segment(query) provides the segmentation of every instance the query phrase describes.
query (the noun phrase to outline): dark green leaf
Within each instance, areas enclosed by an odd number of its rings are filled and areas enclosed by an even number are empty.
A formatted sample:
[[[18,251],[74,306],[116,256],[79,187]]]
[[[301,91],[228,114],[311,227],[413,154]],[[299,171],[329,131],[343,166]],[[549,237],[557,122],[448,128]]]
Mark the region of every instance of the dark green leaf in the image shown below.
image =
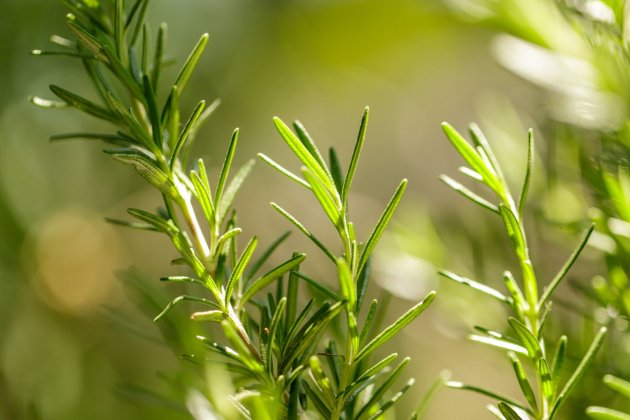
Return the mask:
[[[233,292],[238,283],[241,279],[243,273],[246,267],[254,252],[258,242],[256,237],[253,237],[249,242],[237,262],[229,278],[226,286],[225,297],[225,305],[228,306]]]
[[[171,154],[170,161],[170,166],[172,170],[179,156],[181,150],[189,136],[190,131],[197,121],[205,107],[205,101],[201,100],[198,104],[193,111],[190,117],[186,123],[177,140]],[[173,118],[173,114],[171,112],[171,118]]]
[[[321,249],[328,258],[332,261],[336,263],[336,258],[333,253],[326,248],[321,241],[314,236],[311,232],[294,217],[280,206],[273,202],[270,202],[271,206],[288,220],[294,225],[303,233],[317,246]]]
[[[432,291],[420,302],[409,310],[388,327],[380,333],[361,349],[352,363],[358,363],[363,358],[379,347],[383,344],[388,341],[402,329],[410,323],[428,307],[435,297],[436,293]]]
[[[536,397],[527,377],[527,375],[520,361],[516,355],[512,352],[508,352],[508,357],[509,357],[517,379],[519,386],[525,397],[530,406],[535,410],[537,406]]]
[[[531,180],[532,173],[533,169],[534,159],[534,146],[533,131],[531,128],[528,132],[528,150],[526,171],[524,180],[518,202],[518,206],[519,216],[522,218],[524,207],[527,197]]]
[[[343,176],[341,172],[341,166],[335,150],[332,146],[329,150],[329,155],[330,167],[331,175],[335,184],[335,186],[339,194],[341,195],[343,190],[343,186],[344,180]]]
[[[108,110],[84,98],[55,85],[50,85],[49,88],[53,93],[67,104],[86,113],[96,117],[110,121],[117,124],[120,120]],[[38,101],[39,106],[42,101]]]
[[[305,281],[312,287],[327,297],[332,299],[337,302],[344,300],[340,296],[322,283],[315,280],[303,273],[299,271],[295,273],[297,277]]]
[[[343,186],[342,193],[342,204],[343,208],[347,208],[347,200],[352,183],[358,164],[359,157],[364,143],[365,137],[369,116],[369,107],[366,107],[363,114],[359,131],[353,152]]]
[[[507,420],[529,420],[528,416],[524,418],[519,415],[510,405],[502,401],[498,403],[498,407],[501,413],[505,418]]]
[[[594,229],[594,223],[583,235],[577,247],[545,290],[539,302],[539,307],[542,307],[551,296],[556,288],[564,278],[579,256],[586,245]]]
[[[382,384],[374,390],[369,400],[364,404],[356,415],[356,419],[360,419],[364,416],[370,413],[370,409],[381,400],[385,394],[398,378],[411,359],[408,357],[401,361],[401,362],[392,372]]]
[[[237,129],[233,131],[233,132],[228,148],[222,167],[216,189],[214,198],[214,202],[218,204],[220,203],[229,172],[232,164],[234,155],[238,140],[238,136],[239,130]]]
[[[298,254],[270,271],[250,284],[239,301],[239,306],[241,307],[254,295],[259,291],[299,264],[304,260],[305,256],[304,254]]]
[[[558,396],[551,410],[550,418],[553,418],[577,383],[581,378],[590,364],[593,360],[604,340],[605,335],[607,331],[606,327],[601,327],[600,329],[586,353]]]
[[[201,36],[201,37],[195,46],[186,60],[179,73],[174,84],[177,86],[178,92],[181,96],[181,93],[187,84],[199,60],[208,41],[209,35],[206,33]]]
[[[403,179],[396,190],[378,221],[375,227],[367,241],[362,251],[358,261],[356,272],[359,273],[362,271],[371,255],[383,232],[389,223],[404,193],[407,184],[407,180]]]
[[[245,276],[247,280],[251,279],[269,258],[280,244],[292,233],[288,231],[282,234],[267,247],[262,253],[250,266]],[[290,305],[290,299],[289,302]]]

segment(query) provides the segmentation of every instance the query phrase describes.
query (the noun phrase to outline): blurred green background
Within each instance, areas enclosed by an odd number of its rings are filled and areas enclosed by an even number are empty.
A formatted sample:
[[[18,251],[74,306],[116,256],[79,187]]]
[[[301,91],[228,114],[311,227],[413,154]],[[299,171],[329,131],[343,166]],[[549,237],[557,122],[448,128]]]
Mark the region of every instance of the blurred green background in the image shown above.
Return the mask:
[[[202,32],[210,32],[210,42],[183,101],[190,110],[199,99],[222,99],[221,106],[204,129],[194,151],[217,170],[233,128],[241,127],[237,162],[244,162],[260,151],[283,163],[290,159],[270,120],[275,114],[286,120],[300,119],[323,149],[333,144],[345,159],[350,155],[364,106],[371,107],[370,124],[351,203],[359,234],[366,237],[400,178],[407,177],[411,185],[389,236],[377,250],[375,281],[393,293],[391,318],[429,289],[440,287],[439,303],[400,335],[397,352],[413,357],[411,372],[418,380],[402,406],[407,411],[415,406],[442,369],[449,368],[460,379],[509,393],[517,387],[504,356],[464,339],[473,323],[502,329],[500,309],[459,288],[439,285],[435,270],[442,267],[495,274],[503,271],[504,239],[498,224],[448,190],[437,178],[441,172],[453,173],[460,163],[440,132],[439,122],[447,120],[459,128],[478,117],[502,156],[516,156],[520,166],[508,165],[508,175],[523,173],[528,115],[536,115],[538,98],[531,88],[495,63],[490,53],[491,30],[463,23],[439,0],[153,0],[148,14],[152,27],[168,20],[168,55],[181,63]],[[51,0],[0,0],[0,343],[0,418],[88,419],[187,418],[147,397],[144,405],[128,400],[121,384],[136,384],[159,392],[169,388],[163,377],[182,367],[175,352],[160,342],[160,333],[114,273],[135,266],[164,297],[176,294],[156,280],[174,270],[168,263],[174,254],[167,240],[105,224],[104,216],[123,218],[127,207],[155,208],[160,198],[136,173],[101,154],[102,144],[86,142],[49,143],[48,137],[55,133],[98,130],[98,123],[73,110],[41,110],[28,103],[29,94],[52,98],[47,85],[54,83],[88,96],[93,94],[78,62],[63,58],[30,56],[31,49],[46,47],[50,34],[68,35],[61,3]],[[275,200],[316,229],[320,218],[308,196],[260,163],[238,198],[239,220],[247,236],[257,235],[266,244],[289,227],[267,204]],[[426,414],[428,419],[490,419],[482,397],[444,389]],[[325,277],[332,267],[323,267],[316,250],[295,234],[275,257],[281,261],[296,248],[311,254],[305,271]],[[559,197],[565,206],[558,217],[582,218],[579,199],[568,193]],[[563,247],[558,255],[539,253],[542,263],[557,266],[567,253]],[[321,238],[334,240],[333,233],[322,227]],[[142,331],[151,341],[129,333],[130,328]],[[172,80],[177,66],[171,66],[165,80]],[[516,117],[511,104],[515,104],[522,119]],[[516,132],[521,143],[510,141]]]

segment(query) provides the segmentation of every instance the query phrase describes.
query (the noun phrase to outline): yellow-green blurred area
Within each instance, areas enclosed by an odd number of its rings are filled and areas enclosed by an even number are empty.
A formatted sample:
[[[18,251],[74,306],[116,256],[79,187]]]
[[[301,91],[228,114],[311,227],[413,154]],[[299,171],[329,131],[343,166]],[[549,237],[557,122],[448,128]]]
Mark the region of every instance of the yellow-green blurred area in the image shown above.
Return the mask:
[[[349,160],[364,106],[371,106],[368,134],[350,201],[359,237],[366,238],[400,179],[409,178],[409,190],[387,236],[377,249],[371,296],[380,296],[380,286],[392,292],[389,317],[393,319],[431,289],[440,287],[439,301],[394,341],[395,352],[413,358],[408,373],[418,380],[401,405],[400,414],[412,410],[443,368],[452,370],[456,378],[507,393],[518,392],[505,355],[464,339],[474,323],[502,330],[504,311],[462,287],[438,285],[437,267],[487,276],[495,285],[511,260],[499,221],[462,199],[438,181],[439,173],[454,173],[461,163],[441,134],[439,123],[446,119],[461,130],[471,120],[479,120],[506,163],[506,172],[516,185],[524,171],[528,112],[536,113],[536,92],[496,64],[490,53],[491,31],[461,22],[438,0],[152,0],[148,15],[153,36],[162,20],[168,22],[167,55],[180,65],[201,34],[210,33],[210,43],[182,99],[186,113],[201,99],[223,101],[198,138],[194,151],[216,174],[234,127],[241,130],[236,162],[242,164],[260,151],[291,167],[298,166],[275,132],[271,117],[302,121],[323,151],[334,145],[344,163]],[[132,170],[102,154],[103,144],[89,141],[49,142],[49,135],[77,131],[108,132],[111,128],[73,109],[43,110],[29,104],[28,96],[53,97],[47,86],[53,83],[90,98],[96,97],[78,59],[29,56],[31,49],[46,48],[51,34],[70,35],[64,24],[65,8],[55,0],[0,0],[0,411],[0,419],[163,419],[187,418],[189,414],[146,393],[128,392],[136,386],[175,397],[179,372],[185,364],[162,340],[159,328],[151,321],[157,310],[139,307],[138,294],[115,273],[135,266],[161,304],[182,291],[159,282],[160,277],[182,272],[169,264],[176,255],[166,237],[107,224],[104,217],[124,219],[128,207],[152,210],[160,205],[159,195]],[[336,244],[336,238],[310,195],[259,161],[237,200],[238,218],[246,238],[256,234],[265,245],[290,227],[268,204],[276,201],[297,216],[326,243]],[[491,418],[484,406],[489,400],[462,392],[442,390],[426,413],[428,419]],[[298,249],[310,255],[303,269],[314,278],[334,279],[334,269],[296,232],[272,260],[279,263]],[[583,204],[570,186],[556,187],[547,215],[570,222],[585,217]],[[554,252],[533,252],[550,277],[566,256],[572,235],[549,246]],[[166,69],[160,99],[177,73],[177,64]],[[534,248],[547,247],[550,238],[534,230]],[[534,201],[541,189],[534,185]],[[542,165],[535,176],[544,177]]]

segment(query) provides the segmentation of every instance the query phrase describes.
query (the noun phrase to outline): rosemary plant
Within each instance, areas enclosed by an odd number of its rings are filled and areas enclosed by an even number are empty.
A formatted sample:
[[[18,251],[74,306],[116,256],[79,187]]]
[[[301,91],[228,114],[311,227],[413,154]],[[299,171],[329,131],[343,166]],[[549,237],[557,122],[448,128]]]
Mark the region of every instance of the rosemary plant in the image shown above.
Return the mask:
[[[294,181],[311,190],[340,235],[343,252],[337,256],[285,210],[273,203],[273,207],[310,238],[337,267],[340,291],[334,291],[298,270],[306,255],[298,253],[262,275],[257,273],[287,234],[282,235],[254,260],[258,240],[252,237],[239,254],[237,238],[243,233],[236,223],[236,211],[232,209],[234,198],[253,165],[253,159],[230,178],[239,132],[234,130],[216,183],[211,183],[203,160],[199,159],[189,171],[190,151],[199,129],[218,104],[218,100],[208,106],[202,99],[187,118],[180,109],[180,99],[208,41],[207,33],[199,39],[160,104],[159,99],[167,25],[160,25],[154,47],[150,47],[149,27],[144,18],[149,0],[137,0],[127,7],[124,0],[81,1],[67,0],[67,25],[75,40],[55,35],[51,39],[57,49],[33,51],[37,55],[64,55],[81,61],[99,98],[95,101],[53,84],[49,88],[62,102],[33,97],[33,103],[47,108],[72,107],[115,126],[114,133],[71,133],[52,136],[53,140],[82,138],[101,140],[112,146],[104,151],[118,161],[133,167],[160,195],[164,205],[155,212],[132,208],[127,211],[134,221],[108,220],[119,225],[168,235],[179,256],[172,264],[188,266],[189,275],[164,276],[162,281],[197,285],[206,293],[200,296],[186,295],[176,297],[154,318],[157,322],[183,301],[205,309],[192,312],[190,320],[219,324],[224,338],[198,336],[209,352],[219,355],[231,373],[238,392],[230,398],[243,418],[295,418],[311,409],[328,419],[376,419],[393,406],[413,383],[412,378],[393,396],[389,392],[409,361],[408,357],[389,370],[398,356],[395,352],[372,364],[371,355],[423,312],[435,297],[434,291],[384,330],[376,331],[377,299],[371,302],[362,324],[359,320],[368,284],[370,256],[402,197],[407,182],[403,179],[366,242],[361,244],[349,219],[348,197],[364,140],[368,117],[367,108],[347,173],[343,175],[334,149],[328,167],[304,128],[296,122],[296,135],[279,119],[274,120],[279,133],[304,166],[302,179],[261,154],[262,159]],[[313,298],[302,308],[299,304],[299,282],[304,282],[324,293],[328,299],[318,305]],[[321,337],[332,321],[338,322],[341,311],[345,313],[345,332],[339,340],[332,339],[323,347]],[[205,355],[185,355],[192,361],[205,361]],[[275,281],[275,293],[259,296]]]
[[[630,97],[628,26],[628,2],[613,0],[575,1],[513,0],[502,2],[483,0],[470,0],[468,12],[483,10],[476,18],[505,32],[495,42],[495,52],[500,63],[516,74],[541,87],[544,96],[546,136],[549,140],[549,184],[563,186],[575,184],[575,173],[579,172],[582,189],[569,188],[591,206],[588,213],[595,225],[595,232],[589,244],[602,253],[605,271],[593,277],[589,284],[579,281],[571,282],[572,287],[584,297],[583,302],[570,302],[569,308],[584,315],[586,329],[592,329],[593,320],[609,327],[605,358],[598,370],[622,377],[629,377],[628,349],[623,343],[628,337],[630,313],[630,246],[628,240],[630,236],[630,178],[628,174],[630,152],[628,132],[630,113],[625,105]],[[581,391],[585,397],[600,398],[599,387],[595,386]],[[575,223],[564,223],[559,227],[573,230]],[[536,64],[546,61],[551,66],[544,69]],[[564,174],[567,167],[572,169],[565,183]],[[572,162],[567,156],[579,156],[579,162]],[[514,51],[518,51],[519,59],[514,61]]]
[[[228,360],[228,365],[243,381],[242,388],[251,391],[244,396],[260,395],[263,400],[271,402],[269,412],[278,414],[283,411],[282,396],[304,366],[283,370],[284,375],[275,375],[272,365],[274,332],[286,302],[283,298],[261,305],[261,319],[257,320],[246,306],[260,291],[297,266],[306,256],[298,253],[261,276],[256,274],[274,249],[287,235],[280,236],[256,261],[252,260],[257,244],[257,238],[250,239],[241,254],[237,252],[237,237],[243,232],[236,224],[235,212],[231,208],[236,194],[254,164],[253,160],[244,165],[231,180],[229,176],[237,144],[238,130],[234,131],[216,184],[211,185],[203,160],[199,159],[193,170],[187,170],[189,154],[196,134],[218,103],[208,106],[201,100],[189,116],[181,118],[180,98],[207,43],[208,35],[203,35],[181,68],[163,103],[158,105],[156,97],[163,65],[166,25],[160,25],[152,52],[149,46],[149,27],[143,20],[149,0],[137,0],[127,9],[123,0],[97,2],[67,1],[67,25],[77,41],[55,36],[50,39],[59,49],[51,51],[35,50],[36,55],[65,55],[81,61],[99,96],[98,103],[53,84],[49,88],[62,102],[31,98],[35,104],[49,108],[69,106],[110,123],[116,127],[115,133],[72,133],[52,136],[53,140],[84,138],[102,140],[113,147],[106,150],[114,159],[131,166],[162,195],[163,207],[154,213],[139,209],[127,210],[136,221],[109,220],[114,223],[133,228],[158,232],[168,236],[180,256],[172,264],[189,266],[190,276],[165,276],[162,281],[196,284],[208,294],[202,297],[185,295],[175,298],[154,320],[159,320],[180,302],[191,302],[207,309],[192,312],[191,320],[219,323],[230,347],[217,343],[213,338],[199,337],[209,350],[218,353]],[[321,329],[335,312],[335,307],[323,309],[309,319],[309,328]],[[305,350],[297,345],[303,336],[293,334],[292,351]],[[235,404],[249,417],[247,405],[236,396]],[[202,211],[200,215],[196,210],[196,204]]]
[[[573,265],[586,244],[592,232],[593,226],[585,232],[578,246],[540,295],[539,281],[530,257],[523,217],[523,213],[532,173],[534,150],[533,134],[530,129],[528,140],[528,156],[526,172],[518,200],[511,193],[500,166],[486,138],[476,125],[471,125],[470,132],[473,141],[472,145],[448,124],[444,122],[443,127],[445,134],[459,154],[469,166],[460,168],[462,173],[490,189],[495,197],[491,202],[444,174],[441,179],[450,187],[476,204],[500,217],[519,263],[521,286],[510,271],[505,271],[504,278],[507,294],[501,292],[481,283],[447,271],[440,272],[445,277],[470,287],[495,299],[508,306],[514,314],[507,320],[512,332],[504,334],[477,326],[478,333],[471,336],[472,340],[506,350],[524,398],[524,402],[502,395],[493,391],[455,381],[447,382],[448,387],[474,391],[496,399],[497,406],[488,406],[489,410],[499,418],[508,420],[525,419],[550,420],[556,418],[563,404],[592,361],[603,342],[606,331],[605,326],[601,328],[579,364],[562,386],[561,376],[567,347],[567,338],[564,334],[558,339],[553,353],[543,331],[551,309],[552,295]],[[521,359],[527,360],[533,369],[534,375],[527,375]]]
[[[422,300],[402,315],[393,323],[378,333],[374,331],[378,300],[372,300],[361,326],[359,320],[364,303],[369,277],[369,263],[372,252],[392,217],[404,193],[408,181],[402,180],[365,243],[360,243],[356,236],[354,224],[350,220],[348,198],[365,138],[369,111],[367,107],[362,119],[354,149],[345,176],[334,148],[329,151],[329,164],[326,163],[317,147],[302,124],[296,121],[293,126],[295,133],[280,119],[275,119],[276,128],[287,145],[303,165],[301,178],[262,153],[260,158],[276,170],[301,186],[311,191],[338,234],[343,252],[338,256],[311,232],[305,225],[276,203],[271,203],[272,207],[309,238],[331,261],[338,269],[339,293],[330,290],[301,272],[294,273],[343,305],[345,316],[345,334],[338,339],[329,341],[323,354],[327,369],[322,364],[320,355],[313,355],[308,361],[311,375],[301,381],[301,385],[321,416],[327,419],[375,419],[394,405],[413,383],[414,379],[409,379],[399,391],[389,398],[385,398],[388,391],[395,383],[410,359],[405,357],[390,373],[387,369],[398,357],[397,353],[389,354],[374,364],[369,361],[373,352],[384,344],[422,313],[434,299],[436,292],[431,292]],[[292,419],[296,412],[289,412]]]

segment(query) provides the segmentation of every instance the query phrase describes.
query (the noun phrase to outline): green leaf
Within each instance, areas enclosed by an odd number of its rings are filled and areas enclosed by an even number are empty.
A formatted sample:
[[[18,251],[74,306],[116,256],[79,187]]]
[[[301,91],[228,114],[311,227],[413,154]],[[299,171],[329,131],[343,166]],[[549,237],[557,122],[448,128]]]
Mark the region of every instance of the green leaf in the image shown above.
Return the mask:
[[[473,334],[467,337],[472,341],[473,341],[489,345],[498,348],[511,351],[517,353],[527,356],[529,352],[522,346],[513,342],[513,341],[493,336],[484,336]]]
[[[258,153],[257,156],[266,163],[273,168],[293,181],[306,188],[310,190],[311,186],[303,179],[293,173],[274,161],[263,153]]]
[[[395,394],[388,400],[380,404],[380,408],[367,419],[370,420],[375,420],[381,418],[384,412],[391,408],[395,404],[400,400],[400,399],[409,389],[415,382],[415,378],[410,378],[404,386]]]
[[[278,118],[274,116],[274,123],[279,133],[285,142],[293,152],[300,160],[315,176],[321,183],[331,196],[336,196],[336,190],[331,176],[326,168],[321,165],[319,161],[293,132]]]
[[[316,159],[319,165],[329,173],[325,162],[319,150],[309,134],[305,128],[300,121],[294,121],[293,126],[298,138],[301,142],[307,149],[312,156]]]
[[[428,391],[424,394],[420,402],[417,406],[416,411],[413,418],[418,420],[423,418],[432,401],[437,394],[447,383],[451,376],[451,372],[447,370],[442,370],[437,378],[430,387]]]
[[[519,217],[523,218],[522,217],[524,211],[524,207],[527,197],[531,180],[532,173],[533,169],[534,159],[534,146],[533,131],[531,128],[528,132],[528,150],[526,171],[524,180],[518,202],[518,207]]]
[[[245,291],[239,302],[239,307],[241,307],[254,295],[259,291],[296,266],[300,264],[304,260],[305,256],[304,254],[299,254],[276,267],[267,273],[251,283],[251,284]]]
[[[325,375],[318,357],[315,355],[310,357],[309,362],[309,367],[313,377],[316,383],[319,388],[320,394],[325,401],[328,407],[333,407],[336,400],[335,395],[330,383],[329,379]]]
[[[473,192],[465,186],[446,175],[441,175],[439,178],[452,189],[480,206],[498,214],[499,210],[497,206]]]
[[[124,0],[114,0],[114,37],[116,48],[116,53],[121,57],[128,52],[125,43],[125,23],[126,19],[124,15],[125,14],[124,7]]]
[[[119,146],[128,146],[129,140],[124,137],[118,135],[95,133],[88,133],[78,132],[76,133],[67,133],[54,135],[50,136],[50,141],[56,141],[74,139],[88,139],[101,140],[107,143]]]
[[[32,56],[64,56],[74,58],[91,59],[95,59],[95,57],[91,55],[75,51],[69,51],[63,50],[59,51],[53,50],[45,50],[35,49],[30,52]]]
[[[558,341],[553,359],[552,358],[551,374],[552,372],[554,391],[557,387],[559,382],[560,375],[564,360],[567,343],[567,336],[563,334]]]
[[[188,138],[192,128],[195,124],[199,118],[205,107],[205,101],[201,100],[195,108],[192,113],[190,117],[186,123],[177,140],[171,154],[170,161],[170,165],[172,171],[178,158],[181,150]]]
[[[525,251],[526,247],[525,242],[523,235],[520,224],[516,216],[506,205],[500,203],[499,210],[501,215],[509,237],[513,244],[514,248],[517,252],[519,256],[525,255]]]
[[[527,413],[531,415],[535,414],[530,409],[526,407],[522,404],[510,398],[480,387],[475,386],[466,384],[458,381],[447,381],[446,386],[450,388],[457,389],[472,391],[480,394],[508,404],[512,406],[517,407],[527,412]]]
[[[104,45],[92,35],[79,25],[73,21],[68,21],[67,24],[69,28],[77,37],[83,46],[85,46],[93,55],[97,59],[104,62],[107,60],[103,52]]]
[[[158,112],[154,88],[150,83],[150,79],[144,74],[142,78],[144,91],[148,108],[148,114],[151,125],[151,128],[154,142],[158,149],[162,149],[162,131],[160,118]]]
[[[614,376],[612,375],[604,375],[603,382],[609,387],[627,398],[630,398],[630,382]]]
[[[134,5],[127,18],[125,25],[128,27],[133,19],[138,4],[142,3],[138,17],[136,20],[136,24],[132,33],[129,44],[131,46],[135,45],[137,39],[141,28],[144,26],[146,11],[148,7],[149,0],[138,0]]]
[[[29,101],[33,104],[39,107],[48,109],[53,108],[64,108],[68,106],[68,103],[59,101],[50,100],[35,96],[30,96]]]
[[[590,417],[596,420],[630,420],[630,415],[617,410],[612,409],[603,407],[591,406],[586,409],[586,414]]]
[[[498,291],[488,286],[473,280],[456,274],[448,271],[440,270],[439,269],[438,274],[456,282],[472,288],[473,289],[479,291],[496,299],[503,303],[512,304],[511,299],[507,297]]]
[[[106,97],[109,107],[115,112],[118,117],[127,127],[136,139],[151,151],[155,152],[156,147],[155,144],[144,127],[140,123],[136,117],[131,112],[118,98],[108,91]]]
[[[496,192],[501,190],[501,186],[498,180],[494,169],[485,162],[476,149],[472,146],[451,126],[447,122],[442,122],[442,129],[451,143],[460,155],[471,167],[471,168],[482,176],[485,182],[490,188]]]
[[[524,418],[519,415],[511,406],[506,403],[502,401],[498,403],[498,407],[502,415],[504,416],[506,420],[528,420],[528,418]]]
[[[171,221],[145,211],[138,209],[131,208],[127,210],[130,215],[150,225],[154,226],[156,230],[167,234],[172,235],[178,232],[178,229]]]
[[[332,252],[325,247],[322,242],[318,239],[300,222],[293,216],[284,209],[275,203],[271,201],[270,205],[277,211],[294,225],[312,241],[315,245],[321,249],[328,258],[336,264],[336,258]]]
[[[347,263],[344,258],[338,258],[337,261],[338,276],[340,284],[340,288],[342,293],[343,298],[348,301],[348,308],[351,313],[356,303],[356,291],[355,286],[350,269]]]
[[[136,229],[152,231],[159,231],[156,227],[152,225],[147,223],[133,222],[126,221],[105,217],[105,221],[112,224]]]
[[[411,359],[408,357],[401,361],[401,362],[392,372],[387,378],[372,394],[369,400],[364,404],[356,415],[356,419],[359,420],[364,416],[370,413],[370,409],[381,400],[385,393],[395,382],[401,374],[403,369],[407,366]]]
[[[537,306],[541,307],[545,304],[560,283],[574,264],[588,242],[589,239],[594,230],[594,223],[582,236],[578,246],[573,252],[557,274],[544,291],[542,296]]]
[[[581,378],[590,364],[593,360],[604,340],[605,335],[607,331],[606,327],[601,327],[600,329],[586,353],[558,396],[551,410],[550,418],[553,418],[577,383]]]
[[[368,337],[371,329],[374,323],[376,313],[377,309],[378,303],[377,299],[373,299],[369,307],[367,316],[366,317],[362,328],[360,334],[359,341],[362,345]]]
[[[250,266],[245,276],[246,280],[250,280],[262,266],[269,258],[277,248],[291,233],[290,231],[286,231],[270,244],[262,253],[259,258],[254,261]]]
[[[222,311],[218,310],[212,310],[210,311],[196,312],[191,315],[191,320],[195,321],[199,321],[222,322],[226,317]]]
[[[310,186],[317,200],[328,217],[339,232],[343,231],[343,222],[340,210],[335,203],[333,198],[317,178],[306,168],[302,168],[303,175]]]
[[[264,368],[256,357],[251,351],[237,332],[234,326],[228,320],[224,320],[221,324],[224,333],[226,337],[238,354],[241,360],[249,369],[249,370],[255,374],[261,374],[264,372]]]
[[[254,252],[258,242],[256,237],[253,237],[249,242],[237,262],[229,278],[226,286],[225,297],[225,305],[227,306],[230,302],[231,297],[235,287],[240,280],[246,267]]]
[[[343,176],[341,172],[341,166],[335,149],[332,146],[329,150],[329,156],[331,176],[332,176],[335,186],[339,194],[341,195],[343,190],[343,186],[344,180]]]
[[[379,373],[380,373],[398,357],[398,353],[393,353],[384,358],[365,371],[355,380],[342,391],[342,397],[347,398],[357,394],[361,390],[371,383],[375,381]]]
[[[538,369],[539,377],[541,378],[543,395],[548,402],[551,402],[555,392],[554,386],[549,367],[547,362],[545,358],[541,358],[538,362]]]
[[[234,202],[235,196],[250,173],[255,163],[255,159],[251,159],[241,167],[229,184],[218,203],[218,219],[219,223],[222,223],[226,215]]]
[[[152,69],[151,76],[151,84],[156,87],[159,86],[159,78],[161,70],[165,43],[166,39],[167,27],[166,23],[161,23],[159,27],[157,37]],[[170,105],[170,101],[166,104],[165,109],[167,109]]]
[[[324,303],[317,312],[312,315],[302,328],[289,336],[290,337],[287,345],[283,352],[283,366],[290,366],[296,359],[300,360],[307,356],[307,350],[316,344],[316,340],[327,326],[330,321],[337,316],[339,312],[345,304],[344,302],[338,302],[331,305],[330,303]]]
[[[360,273],[365,266],[381,236],[383,232],[389,223],[404,193],[407,184],[407,180],[403,179],[396,190],[378,221],[375,227],[367,241],[363,249],[359,258],[356,273]]]
[[[357,363],[366,356],[386,342],[388,341],[401,330],[416,318],[428,307],[435,297],[436,293],[432,291],[420,302],[409,310],[388,327],[380,333],[361,349],[355,358],[352,362]]]
[[[329,407],[320,397],[321,393],[316,391],[312,389],[308,382],[302,382],[303,389],[311,402],[313,402],[314,405],[323,419],[331,419],[331,413]]]
[[[269,330],[268,348],[265,362],[267,367],[268,374],[273,377],[273,361],[274,347],[278,330],[279,325],[286,306],[287,300],[285,296],[279,300],[270,323]]]
[[[134,97],[141,101],[145,99],[141,88],[137,82],[129,72],[125,68],[116,54],[109,46],[105,45],[103,51],[107,59],[109,66],[112,71]]]
[[[179,196],[176,188],[169,176],[160,169],[154,161],[149,158],[143,153],[129,149],[130,150],[119,151],[115,151],[111,154],[113,158],[123,163],[131,165],[135,168],[137,172],[141,175],[151,184],[161,192],[175,199]]]
[[[119,122],[119,118],[108,110],[80,96],[70,92],[56,85],[50,85],[49,88],[53,93],[67,104],[79,110],[96,117],[102,119],[117,123]]]
[[[359,157],[364,143],[365,137],[369,116],[369,107],[366,107],[363,114],[359,131],[353,152],[343,186],[341,198],[342,198],[342,204],[343,208],[347,208],[347,200],[352,183],[358,164]]]
[[[358,276],[356,288],[357,292],[357,296],[356,303],[354,311],[355,311],[357,315],[360,313],[363,303],[367,289],[371,268],[371,258],[368,259],[362,270],[360,271]],[[351,236],[355,236],[352,233]],[[356,255],[356,251],[354,254]]]
[[[526,349],[531,359],[536,360],[540,359],[543,355],[539,342],[536,338],[526,326],[515,318],[509,317],[508,321],[510,325],[520,339],[521,343]]]
[[[206,177],[201,175],[200,175],[193,171],[191,171],[190,176],[197,198],[201,206],[205,216],[211,228],[212,228],[215,220],[215,208],[212,200],[212,196],[209,185],[202,179]],[[199,172],[205,174],[205,167],[203,161],[199,158],[198,164]]]
[[[235,129],[233,132],[224,161],[222,167],[216,189],[215,193],[214,202],[218,204],[220,202],[233,160],[234,155],[238,140],[238,136],[239,130]]]
[[[205,283],[197,279],[186,276],[167,276],[169,277],[164,277],[160,278],[160,281],[166,282],[179,283],[193,283],[205,286]]]
[[[343,300],[339,295],[323,284],[301,272],[298,271],[294,273],[296,276],[305,281],[312,287],[334,301],[339,302]]]
[[[182,302],[191,302],[198,303],[216,308],[217,307],[216,303],[205,299],[192,296],[183,295],[178,297],[173,300],[165,307],[163,311],[154,318],[154,322],[157,322],[159,320],[169,312],[178,304]]]
[[[523,321],[523,315],[528,309],[527,302],[526,304],[525,298],[521,290],[513,276],[510,271],[505,271],[503,276],[506,287],[508,290],[512,299],[512,304],[521,321]]]
[[[508,352],[508,357],[509,357],[517,379],[519,386],[525,397],[530,406],[535,410],[537,406],[536,397],[527,377],[527,375],[520,361],[516,355],[512,352]]]
[[[178,92],[181,96],[181,93],[186,86],[200,58],[207,43],[209,36],[206,32],[201,37],[195,46],[186,60],[179,73],[174,84],[177,86]]]

